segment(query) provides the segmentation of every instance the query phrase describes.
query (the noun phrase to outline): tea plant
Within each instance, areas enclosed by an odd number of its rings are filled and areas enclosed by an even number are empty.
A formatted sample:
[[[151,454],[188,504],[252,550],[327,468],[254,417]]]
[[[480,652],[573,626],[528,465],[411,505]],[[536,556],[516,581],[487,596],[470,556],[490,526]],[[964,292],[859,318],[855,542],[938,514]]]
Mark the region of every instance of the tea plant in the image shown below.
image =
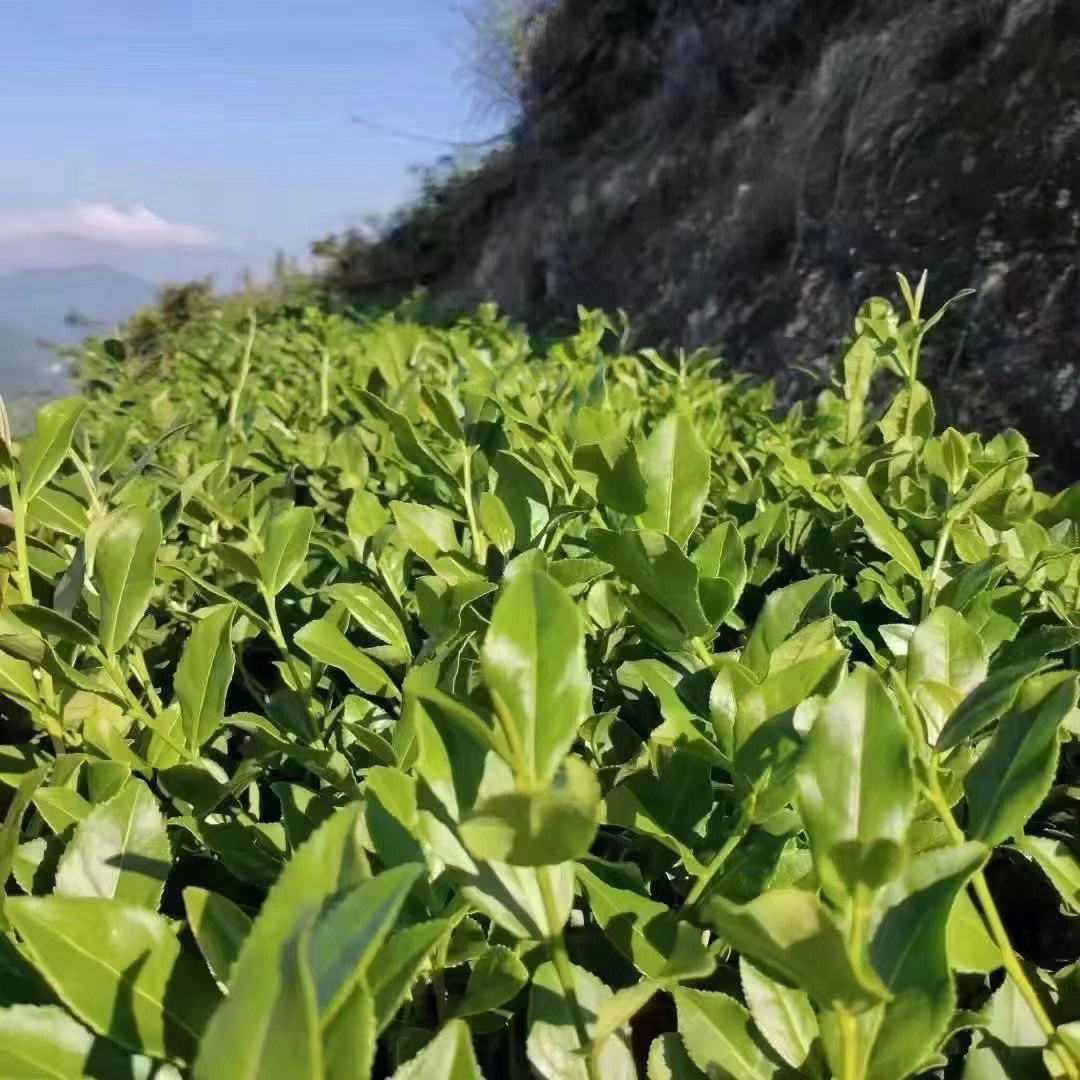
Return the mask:
[[[1080,485],[1052,497],[1032,488],[1023,436],[936,432],[933,402],[918,376],[921,339],[943,313],[922,317],[923,288],[901,280],[905,311],[877,297],[863,306],[816,407],[776,413],[769,388],[723,377],[713,356],[605,352],[606,319],[583,310],[579,332],[541,351],[490,308],[445,330],[389,315],[356,323],[312,308],[245,319],[224,308],[186,327],[158,360],[127,354],[121,340],[88,347],[84,397],[46,405],[25,442],[0,429],[10,539],[0,559],[1,792],[0,1076],[193,1078],[199,1080],[535,1077],[550,1080],[968,1077],[1080,1077],[1076,746]]]

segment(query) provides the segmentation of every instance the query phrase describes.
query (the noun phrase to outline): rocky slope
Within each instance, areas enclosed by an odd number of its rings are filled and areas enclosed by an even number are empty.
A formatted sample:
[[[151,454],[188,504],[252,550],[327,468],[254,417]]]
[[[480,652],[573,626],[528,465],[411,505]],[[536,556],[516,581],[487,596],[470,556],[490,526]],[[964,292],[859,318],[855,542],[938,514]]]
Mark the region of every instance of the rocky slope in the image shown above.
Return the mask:
[[[541,326],[572,317],[577,304],[627,310],[642,340],[685,346],[719,345],[734,367],[777,376],[786,395],[813,392],[814,381],[799,369],[825,370],[858,302],[874,292],[895,297],[894,271],[930,268],[929,303],[967,286],[978,291],[945,320],[926,353],[926,376],[946,404],[945,420],[989,431],[1015,424],[1030,437],[1047,483],[1080,480],[1080,168],[1080,4],[1075,0],[741,0],[564,0],[536,52],[521,127],[513,142],[467,179],[457,181],[383,240],[378,250],[348,252],[338,265],[338,283],[353,290],[417,282],[448,301],[494,298],[511,312]]]

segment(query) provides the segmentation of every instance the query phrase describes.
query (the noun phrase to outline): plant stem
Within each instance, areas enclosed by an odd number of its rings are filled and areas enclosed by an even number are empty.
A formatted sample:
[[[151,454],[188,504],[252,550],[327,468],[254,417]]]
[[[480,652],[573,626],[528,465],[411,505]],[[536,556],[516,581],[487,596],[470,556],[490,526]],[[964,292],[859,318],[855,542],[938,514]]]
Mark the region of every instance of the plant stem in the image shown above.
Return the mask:
[[[472,495],[472,450],[465,445],[463,462],[464,474],[462,489],[472,538],[473,550],[473,556],[481,566],[485,563],[487,551],[487,541],[477,522]]]
[[[937,592],[937,580],[951,533],[953,522],[953,517],[947,517],[940,533],[931,570],[923,591],[921,616],[924,620],[929,614],[932,604]]]
[[[276,600],[267,590],[262,589],[264,601],[268,612],[271,635],[289,670],[295,684],[295,688],[298,693],[303,691],[303,681],[294,659],[290,654],[276,608]]]
[[[26,539],[26,507],[20,493],[14,466],[8,472],[8,484],[12,507],[12,522],[14,533],[17,563],[16,579],[23,602],[33,603]]]
[[[251,366],[251,358],[256,331],[256,321],[253,311],[249,316],[249,332],[242,357],[240,371],[237,384],[231,396],[228,417],[228,429],[230,436],[235,430],[237,412],[239,403]]]
[[[1068,1080],[1080,1080],[1080,1068],[1068,1049],[1057,1036],[1056,1026],[1046,1010],[1027,974],[1010,940],[981,869],[972,876],[971,886],[979,903],[988,931],[1001,952],[1006,972],[1013,980],[1047,1039],[1048,1048],[1058,1060]],[[956,821],[938,780],[936,762],[931,762],[929,796],[955,843],[963,843],[966,838]]]
[[[567,952],[557,903],[550,880],[548,867],[539,867],[536,872],[547,920],[553,931],[547,942],[553,965],[577,1035],[580,1047],[583,1052],[586,1071],[589,1080],[599,1080],[591,1052],[589,1035],[583,1012],[577,997],[572,966]],[[556,931],[555,926],[561,927]]]
[[[696,904],[723,867],[727,859],[744,837],[749,827],[749,822],[745,813],[740,818],[735,827],[722,846],[709,862],[703,873],[699,876],[683,904],[681,910],[686,911]]]

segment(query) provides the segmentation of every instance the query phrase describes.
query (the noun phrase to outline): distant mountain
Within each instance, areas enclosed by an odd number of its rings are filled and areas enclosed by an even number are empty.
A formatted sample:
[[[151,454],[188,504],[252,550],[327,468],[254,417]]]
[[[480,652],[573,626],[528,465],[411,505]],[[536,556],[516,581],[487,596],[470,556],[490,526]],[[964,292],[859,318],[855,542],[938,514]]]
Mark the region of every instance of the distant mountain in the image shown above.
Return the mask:
[[[0,393],[9,401],[17,397],[65,392],[67,363],[58,358],[54,346],[71,346],[92,335],[107,334],[115,325],[155,299],[159,288],[148,281],[101,264],[59,269],[30,269],[0,275]]]

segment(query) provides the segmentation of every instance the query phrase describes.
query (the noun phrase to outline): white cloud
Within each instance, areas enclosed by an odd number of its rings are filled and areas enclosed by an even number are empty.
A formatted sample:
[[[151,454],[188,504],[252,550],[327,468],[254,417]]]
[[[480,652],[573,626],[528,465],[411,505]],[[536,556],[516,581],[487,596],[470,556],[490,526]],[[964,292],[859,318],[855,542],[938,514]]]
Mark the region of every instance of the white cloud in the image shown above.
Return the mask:
[[[97,244],[129,249],[205,248],[218,242],[211,232],[199,226],[168,222],[141,204],[125,208],[102,202],[77,203],[63,210],[27,212],[19,214],[0,214],[0,244],[36,239],[49,239]]]

